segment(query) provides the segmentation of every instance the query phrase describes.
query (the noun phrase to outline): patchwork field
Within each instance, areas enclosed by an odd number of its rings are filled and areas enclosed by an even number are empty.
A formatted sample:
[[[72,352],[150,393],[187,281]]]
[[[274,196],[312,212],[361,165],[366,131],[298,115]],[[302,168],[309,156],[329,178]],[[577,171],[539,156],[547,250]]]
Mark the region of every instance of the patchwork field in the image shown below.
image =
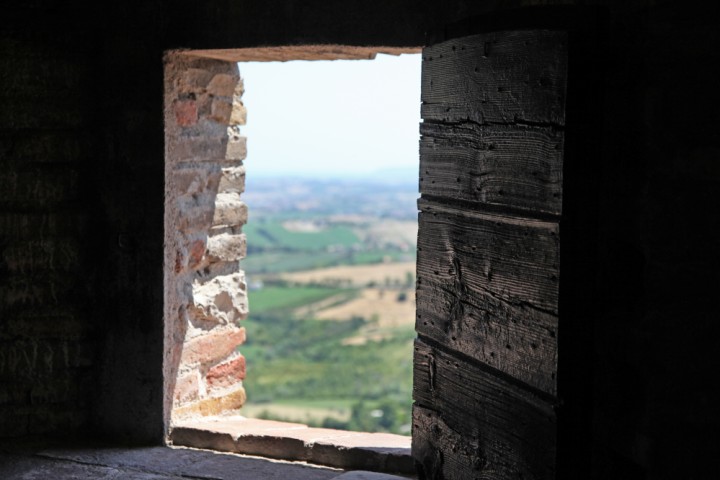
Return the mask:
[[[415,308],[413,262],[336,267],[274,276],[276,283],[249,293],[250,318],[244,322],[248,333],[248,343],[240,347],[248,362],[246,385],[248,403],[244,411],[245,416],[300,422],[326,427],[409,433],[411,379]],[[342,284],[342,288],[322,286]]]
[[[414,285],[415,262],[396,262],[366,265],[346,265],[296,272],[280,274],[280,278],[290,282],[328,284],[337,279],[357,287],[372,285],[379,286]]]
[[[247,416],[300,422],[332,428],[410,434],[410,425],[415,307],[415,246],[417,234],[417,184],[389,185],[382,183],[346,183],[294,180],[275,180],[253,186],[248,178],[246,199],[251,211],[250,222],[242,228],[248,243],[248,255],[241,263],[249,288],[249,318],[243,322],[247,332],[247,342],[238,348],[247,359],[247,375],[243,382],[249,399],[242,413]]]

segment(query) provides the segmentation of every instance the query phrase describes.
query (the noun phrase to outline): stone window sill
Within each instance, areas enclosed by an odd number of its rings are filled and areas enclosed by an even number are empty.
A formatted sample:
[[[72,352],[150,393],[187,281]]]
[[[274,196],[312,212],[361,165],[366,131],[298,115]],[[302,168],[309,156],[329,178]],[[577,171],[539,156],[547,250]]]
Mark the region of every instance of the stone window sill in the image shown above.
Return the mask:
[[[173,445],[207,449],[295,461],[300,461],[344,469],[394,473],[414,476],[414,466],[410,452],[411,438],[392,434],[355,432],[309,427],[302,424],[250,419],[240,416],[217,416],[178,422],[171,431],[170,441]]]

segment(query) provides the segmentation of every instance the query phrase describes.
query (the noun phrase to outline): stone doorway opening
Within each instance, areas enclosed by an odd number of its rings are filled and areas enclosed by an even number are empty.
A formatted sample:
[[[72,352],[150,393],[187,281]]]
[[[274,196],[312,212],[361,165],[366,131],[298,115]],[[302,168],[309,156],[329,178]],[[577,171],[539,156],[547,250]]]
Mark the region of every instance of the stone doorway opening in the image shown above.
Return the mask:
[[[248,286],[250,316],[242,322],[249,334],[241,350],[247,360],[248,371],[244,384],[248,398],[242,410],[243,416],[302,423],[309,426],[410,435],[412,363],[415,315],[415,251],[417,235],[418,162],[417,158],[420,86],[420,55],[379,55],[371,61],[341,60],[332,61],[244,62],[238,65],[245,84],[244,101],[251,119],[243,129],[249,140],[247,187],[242,197],[250,207],[250,220],[242,229],[247,236],[248,254],[241,262]]]
[[[244,202],[246,139],[241,130],[246,118],[242,97],[245,90],[235,62],[260,60],[267,61],[337,59],[369,59],[380,53],[418,53],[420,49],[396,48],[366,48],[334,46],[171,52],[165,58],[166,185],[165,198],[165,360],[164,364],[166,433],[187,419],[207,418],[238,410],[246,401],[246,392],[242,385],[246,367],[244,357],[236,348],[245,342],[246,335],[241,321],[248,316],[247,281],[237,262],[247,254],[247,240],[242,228],[247,220],[247,208]],[[282,448],[277,457],[304,459],[312,456],[304,440],[300,453],[293,455],[293,448]],[[240,442],[249,447],[254,442],[242,441],[235,435],[233,451]],[[176,443],[183,430],[175,428],[173,439]],[[251,446],[249,453],[268,454],[268,450],[256,451]],[[389,464],[386,456],[374,463]],[[208,447],[220,448],[214,441]],[[409,448],[404,457],[409,462]]]

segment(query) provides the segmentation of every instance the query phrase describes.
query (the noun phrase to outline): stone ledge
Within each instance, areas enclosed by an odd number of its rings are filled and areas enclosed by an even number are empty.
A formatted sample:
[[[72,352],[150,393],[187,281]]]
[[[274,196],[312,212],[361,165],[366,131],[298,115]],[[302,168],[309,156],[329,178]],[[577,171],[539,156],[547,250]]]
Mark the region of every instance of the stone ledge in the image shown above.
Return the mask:
[[[201,419],[178,422],[171,431],[170,440],[173,445],[208,449],[280,459],[302,461],[339,468],[406,474],[415,474],[414,466],[410,451],[411,438],[392,434],[355,432],[309,427],[301,424],[250,419],[239,416],[227,417],[208,417]]]

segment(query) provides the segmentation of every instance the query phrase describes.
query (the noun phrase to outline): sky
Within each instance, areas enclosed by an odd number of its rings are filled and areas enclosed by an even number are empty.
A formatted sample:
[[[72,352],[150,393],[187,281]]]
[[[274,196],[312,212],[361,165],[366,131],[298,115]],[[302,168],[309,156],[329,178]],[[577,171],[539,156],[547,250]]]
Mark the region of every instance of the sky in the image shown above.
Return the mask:
[[[374,172],[387,175],[417,171],[420,112],[420,54],[398,56],[380,55],[374,60],[302,61],[278,62],[239,62],[240,73],[244,80],[245,90],[243,101],[247,109],[247,125],[240,128],[242,134],[248,138],[248,154],[245,163],[249,176],[267,176],[278,175],[331,178],[336,177],[371,176]]]

